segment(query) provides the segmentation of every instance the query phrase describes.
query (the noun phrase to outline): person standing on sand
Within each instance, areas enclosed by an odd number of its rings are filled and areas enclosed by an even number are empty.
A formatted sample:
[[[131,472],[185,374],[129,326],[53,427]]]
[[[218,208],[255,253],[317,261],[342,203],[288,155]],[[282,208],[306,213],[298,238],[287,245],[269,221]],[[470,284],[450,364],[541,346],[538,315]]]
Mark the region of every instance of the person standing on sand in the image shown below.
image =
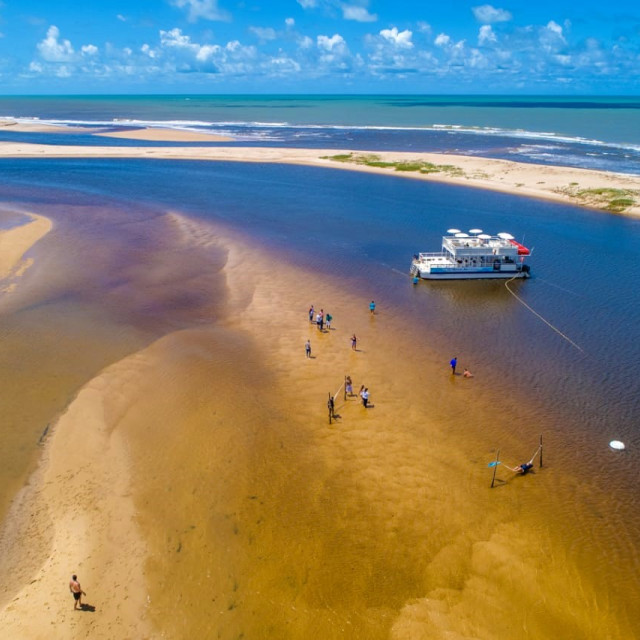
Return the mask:
[[[457,357],[455,357],[450,361],[450,365],[452,370],[452,375],[455,375],[457,363]]]
[[[69,587],[70,591],[74,598],[74,610],[77,610],[79,604],[82,609],[82,600],[81,602],[82,595],[87,595],[82,589],[80,584],[77,579],[77,575],[72,575],[72,579],[70,580]]]
[[[345,383],[346,387],[346,392],[350,397],[354,395],[353,394],[352,380],[350,376],[346,376]]]
[[[368,407],[369,395],[369,393],[368,388],[365,388],[361,394],[362,398],[363,405],[366,409]]]
[[[357,349],[357,338],[355,334],[353,334],[351,338],[351,346],[352,350],[356,351]]]
[[[332,318],[331,314],[327,313],[326,316],[326,326],[327,330],[330,330],[331,328],[331,322],[333,318]]]
[[[310,340],[307,340],[305,344],[305,347],[306,357],[309,358],[311,357],[311,347]]]
[[[370,308],[370,313],[373,314],[374,314],[376,305],[375,306],[375,302],[372,300],[369,306]]]
[[[313,323],[314,319],[314,307],[312,304],[309,310],[309,322],[312,323]]]

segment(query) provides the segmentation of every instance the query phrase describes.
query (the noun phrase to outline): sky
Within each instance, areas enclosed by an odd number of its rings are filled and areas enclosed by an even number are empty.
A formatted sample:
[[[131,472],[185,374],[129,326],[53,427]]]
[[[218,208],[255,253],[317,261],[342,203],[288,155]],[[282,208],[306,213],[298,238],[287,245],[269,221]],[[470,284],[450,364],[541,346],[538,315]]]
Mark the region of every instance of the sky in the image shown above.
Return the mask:
[[[451,0],[438,2],[425,0],[115,0],[0,0],[0,90],[1,94],[136,93],[358,93],[632,95],[640,94],[640,3],[636,1],[548,0],[487,3]]]

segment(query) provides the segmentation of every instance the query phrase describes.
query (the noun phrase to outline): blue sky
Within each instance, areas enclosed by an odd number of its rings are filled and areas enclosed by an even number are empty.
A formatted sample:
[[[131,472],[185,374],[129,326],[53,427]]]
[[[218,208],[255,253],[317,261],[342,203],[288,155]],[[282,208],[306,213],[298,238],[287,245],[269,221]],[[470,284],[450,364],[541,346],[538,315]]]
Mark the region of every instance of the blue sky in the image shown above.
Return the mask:
[[[0,0],[0,93],[46,93],[464,93],[640,94],[640,3],[627,1],[609,2],[554,0],[531,2],[439,2],[400,0],[96,0]]]

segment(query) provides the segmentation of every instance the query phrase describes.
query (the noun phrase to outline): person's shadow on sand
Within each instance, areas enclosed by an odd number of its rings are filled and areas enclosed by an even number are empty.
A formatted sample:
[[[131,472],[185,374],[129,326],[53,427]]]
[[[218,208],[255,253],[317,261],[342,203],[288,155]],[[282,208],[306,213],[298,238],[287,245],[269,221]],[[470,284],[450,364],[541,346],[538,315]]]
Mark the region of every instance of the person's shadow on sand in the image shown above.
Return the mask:
[[[84,604],[80,605],[79,610],[87,612],[94,612],[96,611],[96,607],[92,605],[86,603],[82,603]]]

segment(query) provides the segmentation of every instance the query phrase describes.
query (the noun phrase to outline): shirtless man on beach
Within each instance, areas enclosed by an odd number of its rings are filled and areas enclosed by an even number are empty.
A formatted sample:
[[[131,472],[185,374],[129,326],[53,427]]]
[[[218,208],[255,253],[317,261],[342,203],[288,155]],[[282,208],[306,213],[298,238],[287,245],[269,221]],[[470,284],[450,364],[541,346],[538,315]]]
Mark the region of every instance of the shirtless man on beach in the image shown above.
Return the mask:
[[[73,595],[74,599],[74,610],[78,609],[78,603],[80,606],[82,609],[82,600],[81,602],[82,595],[87,595],[82,589],[80,584],[77,579],[77,575],[73,575],[70,581],[69,586],[70,591]]]

